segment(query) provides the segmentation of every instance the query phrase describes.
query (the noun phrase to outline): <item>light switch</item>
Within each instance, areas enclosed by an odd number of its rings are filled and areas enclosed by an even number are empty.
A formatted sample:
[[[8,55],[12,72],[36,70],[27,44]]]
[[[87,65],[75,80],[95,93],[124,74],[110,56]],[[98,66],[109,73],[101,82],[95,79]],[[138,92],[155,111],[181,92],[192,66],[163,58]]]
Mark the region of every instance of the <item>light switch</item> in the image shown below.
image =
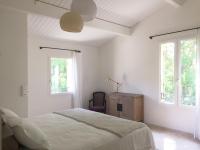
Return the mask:
[[[26,85],[22,85],[21,88],[21,96],[27,96],[28,94],[28,86]]]

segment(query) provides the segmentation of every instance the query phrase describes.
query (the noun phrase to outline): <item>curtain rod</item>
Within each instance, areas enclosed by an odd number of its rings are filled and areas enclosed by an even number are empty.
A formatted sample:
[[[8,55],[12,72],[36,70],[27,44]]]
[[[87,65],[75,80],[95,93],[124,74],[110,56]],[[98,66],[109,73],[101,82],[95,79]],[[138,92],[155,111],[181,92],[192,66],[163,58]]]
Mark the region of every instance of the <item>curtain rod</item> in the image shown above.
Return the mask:
[[[81,52],[80,50],[76,50],[66,49],[61,48],[47,47],[38,47],[41,49],[54,49],[58,50],[69,51],[78,53],[82,53]]]
[[[156,37],[167,35],[177,33],[188,31],[200,29],[200,27],[194,27],[196,28],[192,28],[181,30],[176,31],[172,32],[165,33],[151,36],[148,38],[152,39]]]
[[[68,10],[71,10],[65,7],[60,6],[47,2],[40,0],[35,0],[35,5],[37,1],[38,2],[51,6],[66,10],[70,11]],[[107,20],[106,20],[102,18],[96,17],[95,19],[103,21],[114,24],[120,26],[127,28],[133,28],[131,26],[127,26],[122,24]]]

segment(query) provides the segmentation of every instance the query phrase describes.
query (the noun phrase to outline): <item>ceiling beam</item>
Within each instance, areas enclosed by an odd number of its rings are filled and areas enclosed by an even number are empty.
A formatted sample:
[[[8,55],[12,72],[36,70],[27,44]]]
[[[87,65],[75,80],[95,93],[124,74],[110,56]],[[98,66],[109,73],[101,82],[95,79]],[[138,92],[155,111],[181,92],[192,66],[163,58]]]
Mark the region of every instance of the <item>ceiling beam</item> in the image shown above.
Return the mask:
[[[35,0],[0,0],[0,5],[13,8],[18,10],[23,11],[27,13],[31,13],[43,15],[59,19],[66,11],[62,9],[57,8],[52,6],[47,5],[37,2],[35,4]],[[95,20],[85,23],[86,27],[87,26],[104,30],[110,32],[120,35],[126,35],[130,36],[131,34],[131,29],[107,22],[101,20],[93,19]]]
[[[166,2],[170,4],[176,8],[180,7],[181,6],[185,3],[186,0],[165,0]]]

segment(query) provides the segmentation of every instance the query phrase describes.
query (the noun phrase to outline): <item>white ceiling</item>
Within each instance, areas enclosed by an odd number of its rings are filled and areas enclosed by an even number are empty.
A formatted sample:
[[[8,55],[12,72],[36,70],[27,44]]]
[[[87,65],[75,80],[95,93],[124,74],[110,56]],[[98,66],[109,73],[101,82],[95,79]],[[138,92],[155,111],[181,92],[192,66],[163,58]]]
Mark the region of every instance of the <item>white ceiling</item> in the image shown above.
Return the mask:
[[[80,33],[71,33],[62,31],[59,24],[59,20],[54,18],[43,16],[41,15],[29,14],[28,19],[28,26],[29,34],[36,35],[38,35],[44,37],[50,38],[63,40],[74,41],[79,42],[84,44],[93,46],[98,47],[111,40],[116,36],[114,33],[112,33],[102,30],[95,28],[84,26],[83,31]]]
[[[114,22],[127,26],[133,26],[144,19],[160,9],[166,4],[165,0],[93,0],[96,2],[98,9],[97,17]],[[43,36],[51,38],[74,41],[98,47],[102,45],[117,36],[114,32],[110,32],[96,28],[90,27],[86,25],[81,33],[71,33],[65,32],[61,30],[59,25],[59,21],[60,20],[44,16],[31,14],[29,17],[29,30],[31,34]],[[42,0],[42,1],[54,4],[59,6],[64,7],[69,9],[71,4],[72,0]]]
[[[98,9],[97,17],[98,17],[111,21],[128,26],[134,26],[134,25],[153,13],[160,9],[166,4],[165,0],[94,0],[97,5]],[[47,2],[64,7],[70,9],[70,7],[72,0],[41,0]]]

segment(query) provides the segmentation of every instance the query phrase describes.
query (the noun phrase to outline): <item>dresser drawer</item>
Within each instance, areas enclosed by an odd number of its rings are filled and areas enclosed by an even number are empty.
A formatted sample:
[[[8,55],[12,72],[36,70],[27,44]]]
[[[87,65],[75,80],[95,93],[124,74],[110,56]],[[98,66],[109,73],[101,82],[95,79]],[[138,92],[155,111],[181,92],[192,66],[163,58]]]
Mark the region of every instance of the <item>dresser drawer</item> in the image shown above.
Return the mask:
[[[134,119],[133,112],[134,112],[133,110],[133,106],[134,102],[132,98],[130,97],[124,96],[120,98],[119,103],[122,104],[122,111],[120,113],[120,117],[126,119],[132,120]]]
[[[126,93],[112,93],[108,95],[107,104],[107,113],[114,116],[119,117],[126,119],[137,121],[143,121],[144,111],[143,105],[144,105],[143,99],[143,95],[134,94]]]
[[[107,102],[107,106],[108,114],[113,116],[120,117],[120,113],[121,112],[117,111],[117,105],[119,102],[119,98],[115,97],[109,97],[109,100]]]

